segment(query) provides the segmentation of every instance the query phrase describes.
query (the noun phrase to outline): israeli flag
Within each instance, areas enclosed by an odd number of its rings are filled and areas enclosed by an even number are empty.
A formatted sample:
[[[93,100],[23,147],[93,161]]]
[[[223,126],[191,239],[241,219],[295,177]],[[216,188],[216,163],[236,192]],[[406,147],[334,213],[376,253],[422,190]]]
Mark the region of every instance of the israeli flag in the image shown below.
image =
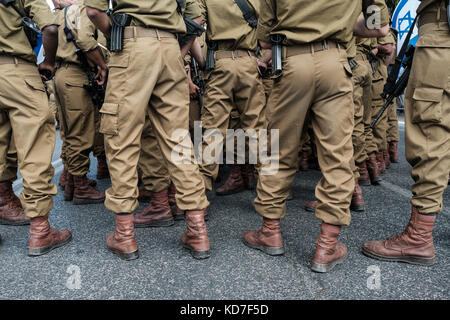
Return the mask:
[[[44,55],[42,43],[42,38],[40,34],[39,37],[38,44],[34,49],[34,51],[37,57],[37,63],[38,65],[43,62],[44,58]],[[54,7],[53,3],[51,0],[47,0],[47,2],[51,10],[53,11]]]
[[[398,41],[397,48],[399,52],[405,40],[416,16],[417,15],[416,11],[420,3],[420,0],[401,0],[398,5],[394,12],[393,16],[392,27],[398,30]],[[417,42],[418,38],[418,30],[417,23],[411,37],[410,44],[415,46]]]

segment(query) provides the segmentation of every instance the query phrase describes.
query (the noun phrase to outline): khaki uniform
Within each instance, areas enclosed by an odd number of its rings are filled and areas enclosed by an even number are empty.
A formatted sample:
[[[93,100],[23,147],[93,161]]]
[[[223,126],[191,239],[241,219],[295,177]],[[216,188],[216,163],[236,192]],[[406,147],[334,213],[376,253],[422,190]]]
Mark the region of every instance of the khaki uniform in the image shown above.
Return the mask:
[[[398,121],[397,108],[396,109],[395,99],[394,101],[391,105],[387,111],[387,117],[388,127],[386,136],[387,142],[388,144],[392,142],[399,142],[400,140]]]
[[[2,6],[0,12],[0,84],[0,154],[7,154],[10,147],[10,143],[13,135],[17,151],[20,171],[22,175],[24,191],[19,196],[26,215],[30,218],[47,215],[53,206],[52,198],[57,192],[56,186],[51,183],[54,172],[51,162],[55,141],[54,117],[49,108],[47,95],[36,65],[36,57],[21,26],[21,18],[12,7],[6,9]],[[37,0],[21,0],[14,2],[20,11],[33,19],[41,29],[53,24],[57,24],[45,1]],[[3,162],[0,172],[4,172]]]
[[[290,192],[296,172],[299,143],[306,115],[310,110],[313,130],[316,138],[318,157],[323,176],[317,185],[315,195],[318,202],[315,211],[316,216],[328,224],[337,225],[350,225],[350,203],[354,189],[352,137],[354,118],[352,75],[344,45],[349,43],[352,37],[352,32],[358,16],[359,1],[321,0],[295,2],[288,0],[268,0],[263,2],[258,29],[258,39],[269,42],[269,34],[281,34],[286,35],[283,64],[283,73],[279,81],[275,82],[267,106],[267,121],[269,130],[279,130],[279,167],[275,170],[270,170],[270,164],[262,166],[257,188],[257,197],[254,202],[257,212],[268,219],[280,219],[286,215],[286,199]],[[388,21],[387,9],[383,1],[363,1],[363,13],[370,4],[379,5],[382,10],[382,25],[386,25]],[[276,20],[276,26],[271,24]],[[311,87],[311,83],[318,84]]]
[[[95,107],[89,94],[83,86],[89,83],[86,73],[81,67],[77,56],[75,53],[76,48],[74,44],[67,41],[64,31],[65,24],[64,19],[64,10],[57,15],[60,23],[59,34],[59,45],[57,54],[57,58],[59,66],[55,76],[56,93],[57,99],[61,107],[61,123],[63,133],[65,148],[64,156],[67,162],[67,169],[69,173],[75,176],[84,176],[89,172],[90,162],[89,154],[93,150],[96,130],[95,127]],[[83,52],[91,51],[98,48],[98,43],[95,38],[96,31],[95,27],[87,16],[83,0],[79,0],[67,9],[67,22],[78,45]]]
[[[388,77],[388,71],[383,59],[379,58],[374,64],[376,70],[373,76],[372,87],[372,119],[373,121],[385,104],[385,100],[381,96]],[[387,142],[388,118],[388,114],[386,111],[372,130],[373,136],[373,142],[377,147],[378,152],[387,150]],[[378,39],[378,44],[395,44],[395,40],[391,33],[388,36]]]
[[[178,207],[182,210],[205,209],[209,204],[206,198],[204,184],[194,158],[193,147],[188,135],[189,113],[189,101],[188,84],[178,42],[174,33],[185,33],[185,26],[181,15],[177,13],[177,2],[168,0],[140,1],[123,0],[115,2],[117,8],[116,12],[125,12],[133,15],[132,26],[126,27],[123,51],[111,53],[110,61],[108,65],[110,70],[105,103],[101,110],[101,131],[105,137],[105,145],[112,185],[106,192],[105,207],[116,213],[131,213],[138,207],[138,184],[137,166],[141,151],[141,138],[145,123],[146,114],[148,114],[171,179],[175,184],[177,191],[176,199]],[[108,6],[108,1],[85,0],[86,5],[105,11]],[[181,164],[171,152],[178,149],[184,150],[185,160]]]
[[[411,202],[423,214],[441,212],[443,192],[447,186],[450,169],[450,32],[446,14],[445,1],[422,1],[418,11],[420,15],[419,22],[419,36],[408,86],[405,96],[406,158],[413,168],[411,174],[414,180],[412,188],[413,196]]]
[[[146,114],[145,123],[141,139],[141,153],[139,158],[138,167],[144,187],[149,191],[157,193],[169,188],[171,182],[169,172],[162,153],[159,147],[155,132],[151,123],[149,114]],[[189,131],[192,132],[193,130],[194,121],[199,121],[200,117],[200,110],[198,100],[196,99],[190,101],[189,112]],[[192,19],[198,18],[201,14],[199,6],[194,0],[187,1],[181,12]],[[204,44],[204,40],[200,42]]]
[[[215,129],[219,130],[223,137],[224,144],[226,144],[226,131],[230,126],[230,118],[234,119],[232,126],[241,128],[245,131],[252,129],[257,130],[263,128],[265,119],[265,108],[266,102],[265,91],[257,63],[255,52],[257,49],[256,30],[249,26],[237,4],[231,0],[200,0],[203,18],[207,23],[207,41],[217,41],[218,49],[215,54],[215,68],[206,75],[206,84],[204,100],[204,106],[201,116],[202,123],[204,130]],[[212,183],[217,178],[219,167],[217,163],[207,164],[203,162],[200,168],[204,178],[207,190],[212,190]],[[259,12],[259,1],[248,1],[257,14]],[[208,138],[204,136],[203,150],[207,149],[211,142]],[[245,147],[248,155],[248,140]],[[246,158],[244,162],[248,162]]]

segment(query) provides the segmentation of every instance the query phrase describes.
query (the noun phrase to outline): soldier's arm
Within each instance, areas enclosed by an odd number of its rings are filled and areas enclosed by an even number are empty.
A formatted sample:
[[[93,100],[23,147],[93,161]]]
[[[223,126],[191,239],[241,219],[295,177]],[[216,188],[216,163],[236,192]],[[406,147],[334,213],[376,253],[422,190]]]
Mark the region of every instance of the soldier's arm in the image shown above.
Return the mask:
[[[258,21],[258,25],[256,34],[262,48],[265,49],[271,49],[272,45],[270,39],[270,34],[273,28],[276,19],[275,14],[275,4],[276,6],[275,0],[261,0],[261,6],[260,13]]]
[[[203,69],[205,66],[205,59],[203,55],[202,49],[200,44],[196,39],[193,44],[190,51],[192,56],[196,60],[198,64],[200,69]]]
[[[194,0],[190,0],[186,1],[186,6],[184,14],[189,18],[190,18],[195,22],[200,25],[202,25],[203,20],[202,22],[201,10],[199,4]],[[187,56],[186,55],[191,49],[192,45],[193,45],[196,38],[196,36],[192,36],[188,41],[181,49],[181,51],[182,57]]]
[[[354,32],[355,36],[363,38],[374,38],[383,37],[387,35],[390,31],[389,22],[389,14],[387,6],[384,0],[363,0],[363,10],[364,18],[358,19],[358,20],[354,28]]]
[[[29,17],[34,20],[41,30],[42,34],[42,41],[45,54],[44,61],[39,66],[39,70],[41,73],[44,80],[47,81],[51,79],[55,72],[55,61],[58,44],[58,24],[50,9],[45,1],[35,0],[24,0],[24,8]]]
[[[106,10],[108,10],[108,1],[104,0],[85,0],[84,4],[86,5],[86,11],[87,15],[94,25],[98,29],[108,38],[110,38],[111,32],[111,23],[109,18],[107,14],[106,15]]]

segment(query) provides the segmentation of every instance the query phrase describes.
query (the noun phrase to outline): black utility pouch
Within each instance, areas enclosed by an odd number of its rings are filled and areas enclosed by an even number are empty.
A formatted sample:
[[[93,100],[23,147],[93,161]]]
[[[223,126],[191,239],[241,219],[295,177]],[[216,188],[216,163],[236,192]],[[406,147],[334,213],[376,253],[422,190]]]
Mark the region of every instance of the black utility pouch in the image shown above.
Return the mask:
[[[218,49],[218,43],[215,41],[208,41],[207,44],[208,49],[207,51],[206,64],[205,69],[206,67],[206,71],[210,71],[214,69],[215,67],[215,53]]]
[[[280,76],[282,73],[283,68],[282,63],[282,49],[283,45],[282,44],[285,39],[285,36],[280,34],[273,34],[275,35],[271,35],[272,49],[272,75],[275,76]]]
[[[110,49],[111,52],[115,52],[122,51],[123,47],[123,43],[124,29],[125,27],[130,25],[132,17],[125,13],[119,13],[111,15],[111,20],[112,26],[111,30]]]

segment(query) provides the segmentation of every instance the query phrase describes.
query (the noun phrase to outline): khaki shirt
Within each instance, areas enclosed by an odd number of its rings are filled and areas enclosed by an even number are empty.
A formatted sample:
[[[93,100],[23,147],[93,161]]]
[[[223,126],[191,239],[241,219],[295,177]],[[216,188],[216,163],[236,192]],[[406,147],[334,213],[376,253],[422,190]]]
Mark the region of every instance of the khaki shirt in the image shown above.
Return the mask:
[[[445,2],[446,1],[438,0],[420,0],[421,2],[417,10],[417,13],[420,14],[426,8],[430,5],[432,4],[436,4],[441,2]]]
[[[36,63],[36,56],[28,40],[22,27],[22,18],[11,6],[7,7],[0,3],[0,55],[9,55],[18,57],[26,60],[30,62]],[[22,14],[29,17],[34,20],[41,30],[50,25],[58,25],[56,20],[45,0],[18,0],[14,2],[16,6]]]
[[[182,16],[178,11],[178,6],[176,0],[113,0],[113,8],[115,13],[126,13],[132,16],[133,18],[131,25],[155,28],[174,33],[186,33],[186,28]],[[85,5],[91,7],[104,11],[108,10],[109,0],[85,0]]]
[[[219,50],[238,50],[236,49],[256,51],[257,47],[256,29],[252,28],[244,18],[242,12],[234,0],[200,0],[199,2],[202,13],[202,18],[207,24],[207,41],[217,41],[219,46]],[[246,0],[250,7],[253,7],[258,17],[260,6],[260,1],[256,0]]]
[[[389,16],[387,7],[384,0],[304,0],[300,1],[284,0],[261,0],[261,7],[257,38],[263,41],[270,42],[270,34],[281,34],[286,36],[285,44],[290,45],[310,43],[319,41],[328,40],[335,41],[345,46],[351,41],[353,34],[353,30],[358,17],[356,13],[358,10],[358,6],[362,5],[362,10],[366,15],[368,6],[377,5],[381,11],[381,27],[389,24]]]
[[[70,28],[78,46],[83,52],[87,52],[96,49],[98,45],[96,28],[87,15],[86,8],[83,3],[83,0],[78,0],[67,9],[67,15],[66,19],[68,28]],[[62,61],[79,64],[79,61],[75,52],[76,48],[74,42],[68,42],[64,30],[65,25],[64,16],[64,10],[62,10],[57,14],[57,18],[60,25],[58,34],[59,38],[59,42],[57,54],[57,60]]]

